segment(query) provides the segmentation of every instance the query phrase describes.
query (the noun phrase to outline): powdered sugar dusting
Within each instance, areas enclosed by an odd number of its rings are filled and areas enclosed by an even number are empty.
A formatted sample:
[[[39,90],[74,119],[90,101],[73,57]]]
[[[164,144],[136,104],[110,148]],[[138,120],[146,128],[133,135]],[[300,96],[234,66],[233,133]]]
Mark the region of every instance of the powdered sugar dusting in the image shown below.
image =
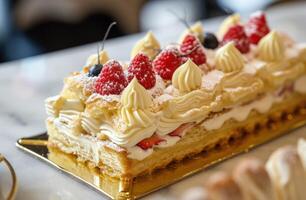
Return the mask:
[[[95,83],[97,79],[97,77],[90,77],[86,74],[80,74],[78,75],[73,77],[74,80],[80,84],[84,86],[83,87],[86,93],[87,92],[93,93],[95,91],[94,86]]]
[[[156,78],[156,82],[154,87],[147,91],[150,93],[153,98],[155,98],[163,94],[165,89],[165,84],[162,78],[158,75],[156,75],[155,78]]]
[[[96,100],[104,101],[109,102],[120,102],[121,95],[101,95],[97,93],[93,93],[87,100],[86,103],[90,103]]]
[[[128,126],[127,125],[123,120],[121,117],[115,117],[117,118],[113,118],[113,124],[116,124],[116,127],[113,128],[116,128],[118,131],[123,132],[126,130],[127,130]]]
[[[127,81],[123,71],[122,67],[119,62],[114,60],[111,60],[106,63],[102,69],[100,74],[95,84],[95,91],[100,94],[105,95],[116,94],[120,94],[127,85]]]
[[[93,144],[97,145],[101,147],[106,146],[116,151],[117,152],[122,152],[127,150],[122,147],[108,140],[100,140],[96,137],[94,136],[83,134],[80,136],[80,139],[83,139],[93,142]]]

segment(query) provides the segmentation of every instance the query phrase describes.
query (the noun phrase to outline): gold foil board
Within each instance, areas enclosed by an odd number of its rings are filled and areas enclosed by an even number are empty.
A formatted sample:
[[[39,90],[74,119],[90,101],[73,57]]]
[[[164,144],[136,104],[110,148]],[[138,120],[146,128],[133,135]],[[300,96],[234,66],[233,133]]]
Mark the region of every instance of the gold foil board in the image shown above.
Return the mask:
[[[131,180],[127,179],[119,179],[100,174],[98,169],[91,167],[86,163],[77,161],[75,156],[63,153],[55,148],[48,147],[47,144],[48,137],[46,133],[26,138],[19,139],[16,144],[19,148],[44,161],[62,171],[74,177],[112,199],[136,199],[144,196],[152,192],[167,186],[208,167],[240,153],[247,151],[256,146],[264,143],[272,139],[282,135],[289,131],[302,126],[306,123],[306,111],[303,107],[293,113],[284,112],[277,115],[277,118],[272,118],[266,121],[259,127],[254,126],[253,131],[241,131],[233,137],[219,143],[202,151],[202,152],[191,157],[186,158],[181,161],[172,163],[165,168],[157,170],[151,174],[139,177],[136,177]]]

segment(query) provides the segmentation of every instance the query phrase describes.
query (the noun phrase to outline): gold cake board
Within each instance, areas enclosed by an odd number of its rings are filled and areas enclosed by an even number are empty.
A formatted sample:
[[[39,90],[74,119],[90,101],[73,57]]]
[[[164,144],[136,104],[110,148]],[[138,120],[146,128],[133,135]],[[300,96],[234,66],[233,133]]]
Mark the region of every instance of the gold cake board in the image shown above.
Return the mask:
[[[280,117],[275,121],[267,120],[266,126],[260,128],[251,134],[247,133],[240,135],[240,139],[227,140],[226,145],[217,145],[206,149],[200,153],[181,161],[172,163],[165,168],[157,170],[151,174],[130,179],[121,179],[110,177],[100,173],[98,168],[94,168],[90,164],[78,161],[75,156],[63,153],[55,148],[47,146],[48,137],[47,133],[20,139],[16,142],[17,147],[34,156],[39,158],[44,161],[62,171],[76,178],[82,182],[88,185],[112,199],[137,199],[157,190],[174,183],[186,177],[196,173],[212,165],[238,154],[249,150],[254,147],[271,140],[306,124],[306,108],[301,108],[291,113],[286,113]]]

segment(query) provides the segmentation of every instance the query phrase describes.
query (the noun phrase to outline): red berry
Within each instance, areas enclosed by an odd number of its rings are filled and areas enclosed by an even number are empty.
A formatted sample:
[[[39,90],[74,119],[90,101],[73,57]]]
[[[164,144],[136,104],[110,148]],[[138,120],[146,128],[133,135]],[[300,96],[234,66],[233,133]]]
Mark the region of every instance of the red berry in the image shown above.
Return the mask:
[[[239,25],[233,25],[235,26],[231,26],[225,34],[222,41],[222,45],[232,41],[234,42],[236,48],[242,53],[248,53],[250,49],[250,43],[247,36],[246,35],[243,26]]]
[[[175,136],[182,137],[182,133],[187,129],[193,126],[193,123],[187,123],[183,124],[176,129],[170,133],[168,134],[171,136]]]
[[[258,44],[258,43],[261,39],[263,37],[270,32],[270,30],[267,23],[265,15],[263,12],[257,12],[253,14],[252,14],[248,22],[246,23],[245,28],[246,35],[248,36],[250,43],[254,44]]]
[[[131,62],[128,68],[128,80],[131,81],[134,77],[135,76],[140,84],[146,88],[146,89],[150,89],[155,86],[156,81],[155,74],[152,68],[152,64],[149,58],[149,57],[142,53],[140,53],[136,55]]]
[[[206,57],[205,53],[204,48],[199,40],[196,36],[191,34],[187,34],[183,40],[181,45],[180,47],[180,51],[194,62],[195,64],[200,65],[206,63]]]
[[[158,144],[163,141],[165,140],[161,138],[157,135],[155,134],[153,135],[149,138],[147,138],[139,142],[137,145],[138,146],[144,150],[146,150],[153,147],[153,146]]]
[[[175,48],[169,48],[171,49],[166,49],[161,52],[154,60],[153,62],[153,66],[156,73],[160,75],[163,79],[167,80],[171,80],[174,72],[183,62],[182,58],[179,53],[179,51]]]
[[[122,67],[119,62],[112,60],[106,63],[103,67],[99,76],[95,83],[95,91],[98,93],[102,95],[107,95],[116,94],[116,95],[120,94],[127,85],[127,81],[124,75],[124,73]]]

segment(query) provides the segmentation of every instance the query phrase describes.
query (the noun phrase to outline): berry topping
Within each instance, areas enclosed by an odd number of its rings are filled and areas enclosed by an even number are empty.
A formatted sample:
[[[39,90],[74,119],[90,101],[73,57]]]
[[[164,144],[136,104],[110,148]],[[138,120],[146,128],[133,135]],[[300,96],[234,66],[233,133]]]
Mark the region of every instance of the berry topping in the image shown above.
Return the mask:
[[[90,68],[88,75],[90,77],[98,76],[100,73],[103,67],[102,62],[101,64],[100,54],[102,55],[102,59],[104,59],[108,60],[108,56],[107,56],[106,52],[102,51],[104,50],[104,46],[106,38],[107,38],[110,31],[113,26],[116,25],[116,22],[112,22],[109,26],[104,36],[102,43],[101,52],[98,44],[97,53],[97,64],[96,64]]]
[[[103,65],[101,64],[96,64],[92,66],[89,71],[88,76],[91,77],[98,76],[100,73],[102,69]]]
[[[170,49],[166,49],[164,50],[154,59],[153,64],[154,69],[156,73],[160,75],[163,79],[167,80],[171,80],[174,72],[182,63],[183,62],[182,58],[179,53],[179,52],[176,48],[172,48]]]
[[[204,37],[203,46],[208,49],[216,49],[218,47],[219,43],[217,38],[213,33],[207,32],[206,32]]]
[[[135,75],[139,83],[147,89],[151,89],[155,85],[156,81],[155,74],[152,68],[152,64],[149,58],[149,57],[142,53],[138,53],[132,60],[128,68],[128,81],[131,81]]]
[[[193,123],[187,123],[183,124],[173,131],[174,132],[169,133],[170,136],[175,136],[182,137],[182,134],[188,129],[193,126]]]
[[[180,47],[180,51],[194,62],[195,64],[200,65],[206,63],[206,57],[203,46],[202,45],[198,38],[195,35],[191,34],[187,34],[183,40],[181,45]]]
[[[250,49],[250,43],[247,36],[246,35],[243,26],[239,25],[235,25],[230,27],[224,36],[222,41],[222,45],[223,45],[231,41],[233,41],[235,45],[236,48],[242,53],[248,53]]]
[[[163,141],[165,140],[161,138],[157,135],[155,134],[153,135],[149,138],[147,138],[139,142],[137,145],[138,146],[144,150],[146,150],[153,147],[153,146],[158,144]]]
[[[100,74],[98,78],[95,83],[95,91],[100,94],[103,95],[109,95],[113,94],[116,95],[120,94],[127,85],[127,81],[124,75],[124,73],[122,67],[119,62],[112,60],[106,63],[102,69]]]
[[[258,44],[258,43],[262,37],[263,37],[270,32],[270,30],[267,23],[265,15],[263,12],[257,12],[253,14],[252,14],[248,22],[246,23],[245,28],[246,35],[248,36],[250,43],[254,44]]]

